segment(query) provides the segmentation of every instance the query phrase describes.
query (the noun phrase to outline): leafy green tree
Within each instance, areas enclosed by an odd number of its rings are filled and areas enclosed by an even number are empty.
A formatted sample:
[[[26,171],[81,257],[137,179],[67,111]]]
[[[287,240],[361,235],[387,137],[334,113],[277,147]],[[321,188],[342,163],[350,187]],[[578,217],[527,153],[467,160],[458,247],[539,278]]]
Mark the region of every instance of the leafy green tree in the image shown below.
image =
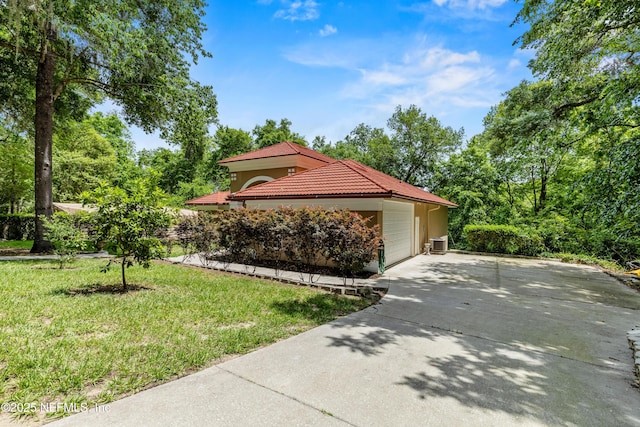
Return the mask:
[[[59,268],[63,269],[65,265],[70,263],[77,257],[78,253],[86,248],[86,242],[87,236],[76,225],[74,219],[69,215],[65,213],[58,213],[49,218],[42,218],[45,229],[45,236],[54,246],[54,254],[58,255],[58,260]]]
[[[61,128],[54,134],[53,161],[56,168],[56,173],[53,177],[54,198],[59,202],[72,201],[78,201],[82,192],[94,190],[101,182],[113,182],[117,176],[119,162],[114,149],[108,140],[100,134],[93,126],[89,120],[80,122],[73,122]]]
[[[252,131],[256,148],[262,148],[280,143],[284,141],[289,141],[303,146],[307,146],[305,139],[297,133],[293,132],[290,128],[292,123],[287,118],[281,119],[279,125],[275,120],[267,119],[263,126],[257,125]]]
[[[502,176],[511,181],[506,185],[511,185],[515,182],[529,182],[531,204],[535,214],[544,209],[548,196],[548,183],[555,175],[570,151],[580,138],[569,120],[558,117],[552,109],[557,95],[553,83],[546,81],[531,83],[525,81],[508,92],[505,99],[485,117],[485,136],[491,140],[491,151],[495,160],[503,165]]]
[[[457,131],[449,127],[443,127],[435,117],[426,115],[414,104],[405,109],[398,105],[394,113],[386,124],[392,132],[391,143],[394,147],[397,159],[397,169],[393,175],[406,182],[421,186],[431,186],[434,174],[439,163],[443,161],[462,144],[463,128]]]
[[[126,188],[114,187],[102,185],[91,193],[85,193],[83,203],[97,206],[97,212],[93,215],[92,228],[92,234],[97,247],[106,244],[111,244],[121,259],[121,272],[123,291],[127,290],[127,283],[125,275],[126,268],[131,266],[136,262],[145,268],[149,268],[152,260],[164,256],[165,250],[159,237],[164,233],[171,224],[174,217],[162,204],[165,195],[149,180],[138,179],[129,183]]]
[[[208,125],[216,120],[216,101],[211,88],[192,81],[189,75],[190,62],[196,62],[200,56],[208,56],[200,40],[205,27],[201,20],[204,13],[204,2],[200,0],[184,2],[160,2],[148,0],[85,1],[69,2],[58,0],[10,2],[0,9],[0,60],[10,75],[20,76],[19,93],[27,95],[35,92],[35,97],[10,97],[12,109],[26,111],[25,100],[35,99],[35,207],[37,218],[52,215],[52,147],[54,116],[69,111],[84,111],[103,96],[108,96],[120,106],[127,121],[149,131],[160,129],[162,136],[171,142],[185,144],[187,152],[198,158]],[[36,222],[36,235],[32,251],[39,252],[51,248],[44,238],[42,224],[38,218]]]
[[[391,175],[395,175],[398,168],[398,160],[396,147],[392,145],[391,140],[382,128],[373,128],[361,122],[343,141],[339,141],[332,145],[328,144],[322,139],[314,140],[314,149],[336,159],[352,159],[385,173]]]
[[[597,109],[591,116],[594,120],[617,117],[618,123],[609,121],[610,125],[622,124],[618,120],[637,125],[639,110],[637,103],[637,94],[640,89],[640,21],[637,14],[637,1],[631,0],[581,1],[525,0],[516,21],[528,24],[529,29],[517,40],[523,48],[535,49],[536,55],[529,65],[536,76],[556,82],[561,88],[566,98],[561,108],[568,109],[589,104]],[[622,113],[607,107],[621,104],[631,108]]]
[[[142,172],[135,162],[136,155],[135,144],[127,126],[116,113],[108,113],[96,112],[88,116],[87,120],[99,135],[105,138],[114,149],[117,160],[117,164],[115,170],[115,176],[111,180],[113,185],[120,186],[130,180],[141,177]]]
[[[135,155],[135,144],[131,137],[130,131],[124,122],[120,119],[116,113],[108,113],[96,112],[88,116],[87,120],[96,132],[107,140],[113,148],[119,162],[132,159]]]
[[[640,240],[638,228],[640,201],[637,189],[640,184],[638,169],[637,153],[640,137],[640,106],[637,101],[640,88],[640,20],[637,13],[637,3],[631,0],[615,0],[577,2],[541,0],[525,0],[516,20],[530,26],[518,41],[523,48],[533,49],[536,54],[530,65],[536,77],[552,82],[555,94],[554,102],[548,105],[552,115],[568,120],[582,135],[581,141],[590,150],[583,155],[587,169],[575,179],[582,208],[573,210],[572,223],[585,229],[583,248],[594,253],[613,256],[620,260],[640,255],[640,249],[632,242]]]
[[[22,136],[9,132],[0,132],[0,204],[8,204],[8,214],[19,213],[24,200],[30,193],[33,187],[33,163],[30,144]]]
[[[175,194],[180,187],[180,183],[189,182],[193,179],[193,165],[189,163],[180,150],[172,150],[163,147],[150,150],[141,150],[138,154],[138,165],[149,174],[155,172],[159,173],[158,182],[159,187],[164,191],[170,194]]]
[[[409,183],[422,186],[432,186],[435,172],[439,163],[445,161],[462,143],[463,130],[455,131],[449,127],[443,127],[435,117],[427,117],[415,104],[406,109],[398,106],[386,125],[393,131],[389,137],[382,128],[373,128],[363,123],[358,125],[343,141],[339,141],[334,145],[327,144],[323,139],[314,139],[314,148],[331,157],[338,159],[353,159],[380,171]]]
[[[254,150],[255,146],[251,138],[250,134],[240,129],[236,129],[225,126],[220,126],[217,130],[213,138],[212,149],[204,163],[206,166],[204,177],[213,183],[214,188],[218,190],[228,190],[230,183],[228,173],[228,169],[219,165],[218,161]]]
[[[465,246],[465,235],[462,229],[468,224],[484,224],[508,222],[512,215],[510,207],[506,202],[501,185],[501,179],[490,155],[489,148],[486,143],[479,137],[473,137],[467,147],[459,153],[452,154],[446,162],[442,163],[434,177],[434,191],[440,196],[458,203],[458,208],[449,210],[449,233],[450,239],[454,244]]]

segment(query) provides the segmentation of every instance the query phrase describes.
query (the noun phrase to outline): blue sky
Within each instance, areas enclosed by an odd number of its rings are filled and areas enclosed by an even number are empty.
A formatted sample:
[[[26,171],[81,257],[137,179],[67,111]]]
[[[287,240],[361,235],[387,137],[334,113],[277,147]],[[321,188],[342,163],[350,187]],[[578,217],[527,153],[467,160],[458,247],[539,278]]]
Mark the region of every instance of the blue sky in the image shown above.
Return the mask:
[[[193,79],[212,85],[218,98],[219,122],[224,125],[249,131],[266,120],[288,118],[292,123],[292,130],[302,135],[310,142],[318,135],[334,142],[342,139],[360,123],[383,128],[398,104],[405,107],[415,103],[424,113],[437,117],[442,124],[458,129],[464,127],[466,140],[481,131],[483,118],[492,106],[500,101],[503,93],[531,76],[526,66],[532,54],[513,46],[513,42],[525,29],[520,25],[509,28],[520,6],[508,0],[436,0],[423,2],[406,0],[371,1],[273,0],[233,1],[209,0],[205,19],[208,29],[203,38],[204,46],[214,56],[200,61],[192,70]],[[133,134],[138,149],[165,146],[156,135],[147,135],[134,129]]]

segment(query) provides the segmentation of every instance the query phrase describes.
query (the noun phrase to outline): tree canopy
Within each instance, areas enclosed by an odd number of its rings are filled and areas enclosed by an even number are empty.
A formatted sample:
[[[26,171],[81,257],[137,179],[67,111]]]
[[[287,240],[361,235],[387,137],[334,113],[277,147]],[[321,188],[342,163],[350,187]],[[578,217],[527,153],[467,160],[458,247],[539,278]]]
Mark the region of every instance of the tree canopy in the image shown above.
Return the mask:
[[[409,183],[421,186],[431,186],[437,165],[444,160],[462,144],[463,129],[456,131],[449,127],[445,127],[433,116],[429,117],[416,106],[412,105],[407,108],[398,105],[387,123],[392,134],[388,135],[383,128],[373,128],[363,123],[358,125],[343,141],[338,141],[333,146],[320,137],[314,140],[314,149],[337,159],[353,159]]]
[[[9,89],[16,89],[14,96],[5,98],[10,110],[23,114],[31,108],[35,110],[35,208],[37,217],[52,215],[52,143],[54,116],[83,112],[106,95],[122,108],[125,119],[149,132],[158,129],[167,141],[183,145],[189,158],[200,158],[204,150],[208,125],[216,120],[216,100],[211,87],[200,85],[189,77],[190,64],[207,55],[200,41],[205,27],[201,20],[204,13],[204,2],[200,0],[180,2],[160,2],[147,0],[83,1],[42,0],[38,1],[10,2],[0,9],[0,59],[3,71],[11,76],[14,88],[5,83],[0,90],[7,96]],[[51,246],[44,240],[42,224],[36,219],[36,233],[33,251],[47,250]]]

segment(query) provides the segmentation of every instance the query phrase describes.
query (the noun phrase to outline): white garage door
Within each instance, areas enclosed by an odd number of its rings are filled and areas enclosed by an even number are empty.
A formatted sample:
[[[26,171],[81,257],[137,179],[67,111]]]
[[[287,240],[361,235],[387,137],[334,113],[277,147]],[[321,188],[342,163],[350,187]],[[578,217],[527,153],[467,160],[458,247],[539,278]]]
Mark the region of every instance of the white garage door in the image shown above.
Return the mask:
[[[385,200],[383,207],[383,233],[385,248],[385,257],[387,265],[400,261],[412,255],[413,217],[413,203],[407,203],[388,201]]]

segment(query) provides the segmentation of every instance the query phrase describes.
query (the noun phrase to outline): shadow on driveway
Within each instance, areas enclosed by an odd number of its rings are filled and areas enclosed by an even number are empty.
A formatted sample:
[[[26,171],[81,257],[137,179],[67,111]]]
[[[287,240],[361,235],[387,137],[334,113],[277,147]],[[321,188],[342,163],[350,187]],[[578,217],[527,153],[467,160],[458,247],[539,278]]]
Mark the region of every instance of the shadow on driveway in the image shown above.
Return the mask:
[[[506,420],[537,424],[614,425],[638,425],[640,421],[640,394],[635,386],[631,356],[626,340],[626,331],[640,324],[640,298],[637,293],[593,268],[548,262],[456,255],[450,254],[444,257],[419,257],[404,263],[389,272],[390,292],[377,307],[370,308],[359,322],[346,318],[332,323],[333,329],[328,337],[330,347],[343,347],[368,359],[381,358],[394,367],[392,374],[381,369],[381,382],[407,402],[405,393],[391,386],[401,386],[414,392],[412,409],[458,414],[446,420],[493,421]],[[360,366],[367,367],[366,359]]]

